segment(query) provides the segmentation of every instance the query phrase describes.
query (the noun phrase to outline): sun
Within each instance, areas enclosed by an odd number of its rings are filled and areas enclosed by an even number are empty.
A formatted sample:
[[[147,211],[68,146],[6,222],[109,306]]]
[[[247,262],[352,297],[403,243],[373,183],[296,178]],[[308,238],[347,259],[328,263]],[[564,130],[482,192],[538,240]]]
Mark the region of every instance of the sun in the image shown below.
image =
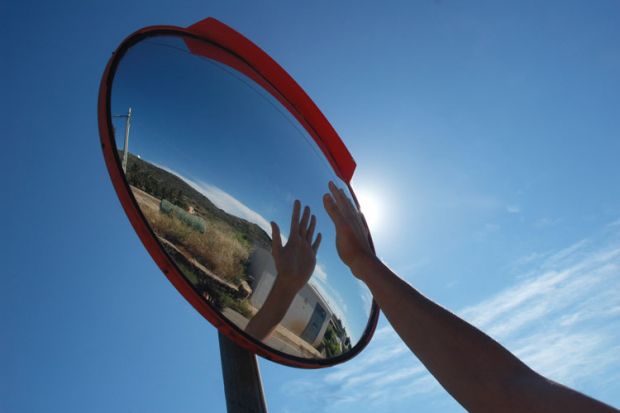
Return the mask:
[[[372,234],[378,232],[383,221],[381,199],[377,194],[363,188],[355,190],[356,197],[360,205],[360,209],[364,216]]]

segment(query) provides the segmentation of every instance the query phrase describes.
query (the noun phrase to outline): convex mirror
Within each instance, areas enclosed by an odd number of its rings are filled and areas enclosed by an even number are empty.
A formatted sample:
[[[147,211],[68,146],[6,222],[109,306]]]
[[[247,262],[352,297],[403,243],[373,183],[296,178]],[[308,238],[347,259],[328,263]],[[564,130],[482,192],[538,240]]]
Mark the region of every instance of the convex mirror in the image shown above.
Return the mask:
[[[330,180],[347,189],[354,199],[349,182],[355,163],[331,127],[298,85],[272,60],[248,40],[213,18],[186,29],[165,26],[142,29],[125,40],[111,59],[103,79],[100,96],[100,132],[107,164],[118,195],[133,225],[153,258],[183,296],[224,334],[246,348],[272,360],[292,366],[313,368],[336,364],[352,357],[366,345],[376,324],[378,311],[367,288],[356,279],[339,259],[335,246],[335,230],[321,203]],[[272,220],[281,228],[282,242],[286,244],[296,198],[316,216],[315,234],[320,231],[322,239],[309,280],[297,288],[274,288],[279,276],[272,253]],[[251,325],[258,315],[274,324],[259,334]]]

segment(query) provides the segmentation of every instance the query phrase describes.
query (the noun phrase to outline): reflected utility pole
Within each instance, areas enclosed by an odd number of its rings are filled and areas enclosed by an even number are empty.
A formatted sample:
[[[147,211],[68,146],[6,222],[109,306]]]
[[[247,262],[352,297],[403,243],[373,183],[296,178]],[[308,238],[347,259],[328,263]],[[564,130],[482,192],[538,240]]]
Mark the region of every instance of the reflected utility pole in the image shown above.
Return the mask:
[[[129,134],[131,123],[132,110],[130,106],[126,115],[113,115],[112,117],[122,118],[126,118],[125,131],[124,146],[123,150],[122,165],[123,172],[126,173],[127,160],[128,156],[128,148]]]

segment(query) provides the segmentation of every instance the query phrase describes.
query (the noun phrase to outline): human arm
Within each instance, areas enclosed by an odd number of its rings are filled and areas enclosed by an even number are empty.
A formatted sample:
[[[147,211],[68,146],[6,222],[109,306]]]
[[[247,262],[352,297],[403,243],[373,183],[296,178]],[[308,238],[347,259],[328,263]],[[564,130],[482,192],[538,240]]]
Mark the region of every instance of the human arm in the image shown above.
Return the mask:
[[[272,229],[272,253],[275,263],[277,274],[274,284],[263,305],[247,325],[245,331],[258,340],[262,340],[270,334],[284,317],[295,296],[308,281],[314,270],[316,263],[316,256],[321,240],[321,233],[317,234],[316,239],[312,241],[316,225],[316,217],[311,214],[310,208],[306,206],[300,219],[300,213],[301,205],[299,201],[295,201],[291,219],[290,235],[284,247],[282,243],[279,226],[274,222],[271,223]]]
[[[336,228],[336,242],[340,257],[350,268],[354,275],[368,286],[380,308],[404,342],[448,392],[463,406],[470,411],[481,412],[513,411],[518,412],[611,412],[616,410],[602,403],[547,379],[535,372],[489,336],[427,298],[401,279],[377,258],[369,244],[368,233],[362,216],[342,191],[330,183],[330,194],[324,195],[324,205]]]

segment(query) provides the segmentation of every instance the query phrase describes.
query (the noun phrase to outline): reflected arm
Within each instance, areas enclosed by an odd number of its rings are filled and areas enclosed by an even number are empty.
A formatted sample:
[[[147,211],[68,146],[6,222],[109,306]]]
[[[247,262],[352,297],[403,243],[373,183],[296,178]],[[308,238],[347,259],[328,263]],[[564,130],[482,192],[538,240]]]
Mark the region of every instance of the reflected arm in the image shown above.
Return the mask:
[[[247,325],[245,331],[258,340],[263,340],[274,330],[276,326],[284,317],[296,295],[308,281],[316,265],[316,256],[321,240],[321,233],[317,234],[316,239],[312,242],[316,225],[316,217],[312,215],[309,207],[305,207],[300,222],[300,215],[301,203],[295,200],[291,221],[291,230],[286,246],[282,246],[280,230],[277,224],[272,221],[272,252],[277,272],[276,281],[263,305]]]
[[[256,339],[262,341],[271,334],[277,325],[283,319],[297,292],[288,285],[279,280],[285,279],[287,275],[281,276],[279,274],[268,296],[263,305],[253,318],[251,319],[246,328],[245,331]]]
[[[368,234],[361,215],[342,191],[330,183],[331,194],[326,194],[324,198],[325,208],[336,225],[338,253],[355,276],[365,282],[379,306],[398,334],[409,348],[448,392],[469,411],[482,412],[510,411],[519,412],[614,412],[613,408],[564,386],[553,382],[536,373],[506,349],[484,333],[424,296],[400,278],[379,260],[372,251],[368,242]]]

